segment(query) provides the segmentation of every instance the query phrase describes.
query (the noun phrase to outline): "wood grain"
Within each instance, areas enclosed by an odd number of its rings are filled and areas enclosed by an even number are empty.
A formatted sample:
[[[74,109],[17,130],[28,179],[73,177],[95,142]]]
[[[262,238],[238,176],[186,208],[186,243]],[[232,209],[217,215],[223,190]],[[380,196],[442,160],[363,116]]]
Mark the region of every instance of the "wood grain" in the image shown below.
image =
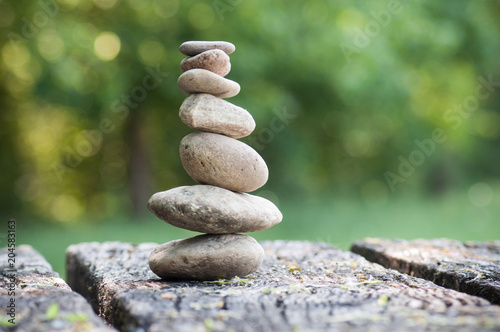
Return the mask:
[[[220,283],[164,281],[155,276],[147,267],[148,255],[157,244],[147,243],[136,245],[116,242],[100,243],[86,243],[70,246],[67,251],[68,284],[92,302],[96,311],[121,331],[323,331],[327,330],[372,331],[447,331],[464,330],[487,331],[500,329],[500,308],[483,299],[438,286],[429,281],[386,269],[353,253],[341,251],[326,244],[305,242],[276,241],[261,243],[267,252],[260,270],[242,280],[234,279]]]

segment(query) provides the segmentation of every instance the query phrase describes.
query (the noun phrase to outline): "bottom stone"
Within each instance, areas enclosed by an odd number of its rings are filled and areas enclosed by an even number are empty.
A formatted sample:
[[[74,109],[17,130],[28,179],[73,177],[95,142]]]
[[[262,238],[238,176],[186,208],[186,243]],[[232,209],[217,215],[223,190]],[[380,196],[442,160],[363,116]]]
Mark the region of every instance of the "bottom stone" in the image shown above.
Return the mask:
[[[224,234],[218,235],[206,234],[186,239],[176,240],[162,244],[153,250],[149,258],[149,266],[155,274],[164,279],[205,280],[228,279],[238,276],[243,277],[258,270],[263,261],[264,250],[256,240],[248,235],[238,234]]]

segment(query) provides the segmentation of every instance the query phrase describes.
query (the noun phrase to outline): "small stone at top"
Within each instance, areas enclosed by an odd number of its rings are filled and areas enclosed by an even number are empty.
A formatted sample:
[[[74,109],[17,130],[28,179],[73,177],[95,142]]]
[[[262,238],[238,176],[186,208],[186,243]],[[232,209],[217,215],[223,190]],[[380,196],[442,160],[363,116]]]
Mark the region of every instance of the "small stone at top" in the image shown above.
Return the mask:
[[[193,56],[201,53],[208,50],[217,49],[223,50],[226,54],[230,54],[235,51],[235,47],[232,43],[223,41],[188,41],[181,44],[180,49],[181,53],[189,56]]]

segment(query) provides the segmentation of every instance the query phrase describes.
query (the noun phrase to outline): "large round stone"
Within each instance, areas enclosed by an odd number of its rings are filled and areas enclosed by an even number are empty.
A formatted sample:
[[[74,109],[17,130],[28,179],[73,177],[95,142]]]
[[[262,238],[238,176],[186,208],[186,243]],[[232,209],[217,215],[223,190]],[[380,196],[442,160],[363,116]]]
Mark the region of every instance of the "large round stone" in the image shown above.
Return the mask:
[[[222,98],[229,98],[237,95],[240,91],[240,86],[237,82],[227,79],[208,70],[204,69],[197,69],[199,68],[189,70],[180,75],[178,79],[178,86],[185,94],[202,93],[207,93]]]
[[[154,273],[163,279],[206,280],[229,279],[236,276],[243,277],[258,270],[263,261],[264,251],[258,242],[250,236],[239,234],[212,235],[206,234],[191,238],[171,241],[155,248],[149,256],[149,266]]]
[[[191,177],[200,184],[208,184],[240,192],[251,192],[261,187],[267,182],[268,176],[268,169],[266,163],[256,151],[245,143],[223,135],[203,132],[198,132],[187,135],[183,138],[180,144],[180,157],[184,168]]]
[[[230,71],[231,67],[230,59],[228,55],[223,51],[218,49],[206,51],[195,56],[183,59],[180,65],[182,72],[197,68],[204,69],[208,70],[217,74],[223,76],[227,75]]]
[[[264,198],[244,193],[237,193],[218,187],[206,185],[195,185],[174,188],[166,191],[155,193],[148,202],[148,208],[159,218],[176,227],[209,234],[240,233],[260,231],[271,227],[281,222],[282,215],[278,208],[271,202]]]
[[[222,50],[227,54],[232,54],[235,50],[235,45],[229,42],[223,41],[187,41],[180,45],[179,49],[182,53],[189,56],[193,56],[211,49],[218,49]]]
[[[183,123],[194,129],[209,132],[222,134],[234,138],[240,138],[250,135],[255,128],[255,121],[249,112],[242,108],[232,104],[222,99],[209,94],[193,94],[186,98],[180,108],[179,115]]]

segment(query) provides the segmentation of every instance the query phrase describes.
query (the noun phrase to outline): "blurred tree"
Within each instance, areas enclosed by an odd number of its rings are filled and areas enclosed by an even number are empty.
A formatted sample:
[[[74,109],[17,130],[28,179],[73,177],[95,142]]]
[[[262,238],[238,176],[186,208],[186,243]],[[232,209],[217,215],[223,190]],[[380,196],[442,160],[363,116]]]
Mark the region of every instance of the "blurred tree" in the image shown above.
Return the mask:
[[[178,47],[185,40],[227,40],[235,43],[237,50],[231,57],[233,70],[227,77],[240,82],[243,92],[229,101],[249,110],[257,121],[257,130],[245,140],[257,149],[268,163],[272,177],[264,189],[301,197],[334,192],[343,194],[386,195],[391,191],[384,177],[385,172],[398,173],[402,158],[406,160],[420,147],[415,143],[431,138],[433,130],[440,127],[448,137],[401,183],[397,183],[398,190],[417,191],[422,183],[432,191],[442,191],[461,185],[471,176],[499,177],[500,101],[498,91],[494,91],[467,114],[454,109],[475,94],[480,76],[500,81],[498,57],[500,53],[499,5],[493,1],[474,2],[354,1],[289,1],[285,2],[172,0],[69,0],[4,1],[0,2],[0,74],[0,107],[2,184],[1,211],[14,217],[23,211],[29,216],[64,222],[107,219],[122,214],[140,215],[145,209],[147,199],[153,192],[193,182],[182,169],[177,150],[181,138],[190,131],[178,118],[177,113],[184,96],[176,86],[181,58]]]

